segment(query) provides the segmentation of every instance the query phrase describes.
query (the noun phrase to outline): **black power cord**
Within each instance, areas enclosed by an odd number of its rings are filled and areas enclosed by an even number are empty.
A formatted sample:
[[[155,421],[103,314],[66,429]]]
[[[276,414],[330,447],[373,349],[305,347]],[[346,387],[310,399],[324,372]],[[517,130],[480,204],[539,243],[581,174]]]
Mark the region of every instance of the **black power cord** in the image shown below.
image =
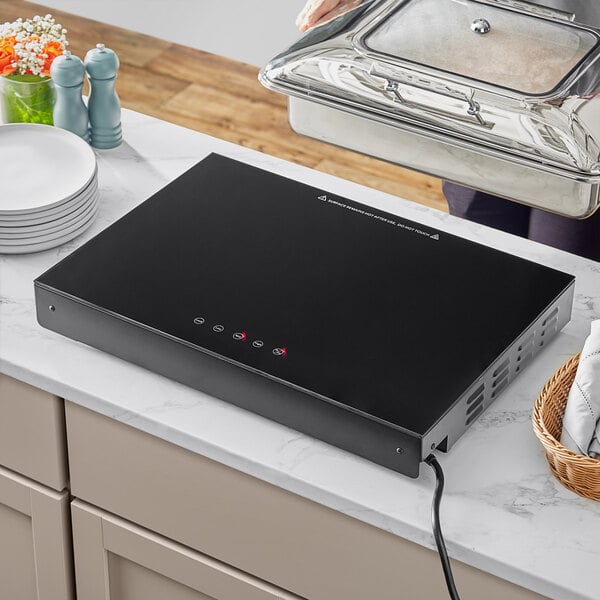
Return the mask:
[[[432,527],[448,590],[451,600],[460,600],[455,584],[450,563],[441,529],[439,511],[444,485],[444,475],[441,466],[434,455],[430,454],[424,461],[427,464],[434,470],[436,478],[436,484],[432,506]]]

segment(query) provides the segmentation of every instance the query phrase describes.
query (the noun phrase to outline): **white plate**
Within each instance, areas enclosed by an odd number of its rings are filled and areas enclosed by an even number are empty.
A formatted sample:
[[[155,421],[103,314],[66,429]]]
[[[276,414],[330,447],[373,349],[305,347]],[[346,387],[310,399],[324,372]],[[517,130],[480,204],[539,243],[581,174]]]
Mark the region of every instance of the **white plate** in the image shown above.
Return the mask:
[[[53,237],[66,233],[86,220],[97,207],[97,203],[98,193],[90,198],[90,202],[83,207],[83,210],[79,210],[76,215],[62,222],[56,226],[42,230],[32,231],[27,228],[13,228],[8,232],[4,232],[0,227],[0,244],[10,245],[14,243],[37,243],[45,240],[40,238]]]
[[[19,212],[15,211],[9,212],[4,212],[0,211],[0,221],[22,221],[32,219],[41,219],[50,220],[58,215],[69,211],[72,204],[79,202],[80,198],[94,186],[98,186],[97,177],[97,168],[92,178],[85,187],[78,192],[67,199],[55,204],[51,207],[28,212]],[[3,186],[0,182],[0,188]]]
[[[94,221],[95,213],[87,221],[82,224],[80,228],[65,235],[46,242],[30,244],[16,245],[4,245],[0,244],[0,254],[23,254],[37,252],[50,249],[63,244],[77,237],[90,227]]]
[[[81,192],[89,183],[96,173],[96,159],[94,153],[88,144],[75,134],[60,128],[47,125],[24,123],[0,125],[0,162],[4,176],[0,178],[0,214],[24,214],[45,210],[66,201]]]
[[[83,213],[87,211],[92,204],[96,202],[99,194],[97,189],[88,193],[82,203],[73,210],[57,219],[50,221],[37,224],[27,225],[16,225],[7,226],[0,219],[0,237],[7,236],[12,237],[21,234],[30,234],[44,232],[48,232],[66,225],[71,221],[80,217]]]
[[[5,238],[0,238],[0,247],[14,246],[35,244],[42,243],[58,238],[77,230],[81,228],[89,219],[94,217],[97,211],[97,204],[94,204],[89,212],[81,219],[59,231],[50,233],[42,233],[34,237],[24,238],[13,238],[9,239]]]
[[[0,227],[13,230],[22,227],[30,227],[39,226],[48,227],[73,216],[76,211],[81,211],[98,192],[98,186],[94,182],[81,196],[77,196],[73,201],[63,207],[62,211],[49,214],[40,214],[39,216],[27,215],[27,218],[22,218],[18,219],[14,218],[6,219],[0,216]]]
[[[95,180],[82,194],[75,197],[67,204],[61,205],[60,210],[54,208],[52,211],[8,217],[0,215],[0,226],[9,228],[20,227],[28,227],[36,225],[48,224],[60,219],[63,219],[89,202],[90,198],[97,193],[97,184]]]

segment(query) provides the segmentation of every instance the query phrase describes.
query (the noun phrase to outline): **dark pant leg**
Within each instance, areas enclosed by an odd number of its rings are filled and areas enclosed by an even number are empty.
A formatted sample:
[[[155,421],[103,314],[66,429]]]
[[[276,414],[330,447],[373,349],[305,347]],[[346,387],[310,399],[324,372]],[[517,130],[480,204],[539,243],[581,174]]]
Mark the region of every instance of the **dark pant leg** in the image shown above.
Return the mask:
[[[443,186],[443,192],[448,202],[450,214],[460,217],[523,237],[527,237],[529,232],[530,208],[520,204],[502,199],[491,195],[444,181]]]
[[[563,217],[542,211],[538,209],[532,209],[530,221],[529,238],[533,240],[600,262],[600,210],[587,219],[580,220]]]

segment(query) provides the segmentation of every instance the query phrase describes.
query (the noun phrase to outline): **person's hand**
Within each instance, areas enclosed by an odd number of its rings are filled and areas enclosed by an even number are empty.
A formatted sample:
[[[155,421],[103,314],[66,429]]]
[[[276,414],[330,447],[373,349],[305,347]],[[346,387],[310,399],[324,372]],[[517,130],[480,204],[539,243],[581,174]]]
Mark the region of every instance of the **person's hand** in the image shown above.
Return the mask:
[[[323,24],[352,9],[361,4],[363,0],[308,0],[306,4],[296,19],[296,25],[302,33],[315,26]]]

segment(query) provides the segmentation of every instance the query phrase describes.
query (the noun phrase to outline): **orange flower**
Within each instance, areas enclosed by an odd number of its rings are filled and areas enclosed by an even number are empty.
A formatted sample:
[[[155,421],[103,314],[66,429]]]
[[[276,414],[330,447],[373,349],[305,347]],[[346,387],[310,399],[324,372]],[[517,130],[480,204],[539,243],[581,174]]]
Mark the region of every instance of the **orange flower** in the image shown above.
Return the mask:
[[[14,48],[14,45],[16,41],[15,37],[5,37],[0,39],[0,76],[9,75],[15,72],[17,59]]]
[[[50,75],[50,67],[54,59],[58,56],[63,55],[63,47],[61,43],[57,41],[49,41],[44,48],[43,53],[48,56],[44,59],[44,64],[42,69],[42,73],[45,77]]]

